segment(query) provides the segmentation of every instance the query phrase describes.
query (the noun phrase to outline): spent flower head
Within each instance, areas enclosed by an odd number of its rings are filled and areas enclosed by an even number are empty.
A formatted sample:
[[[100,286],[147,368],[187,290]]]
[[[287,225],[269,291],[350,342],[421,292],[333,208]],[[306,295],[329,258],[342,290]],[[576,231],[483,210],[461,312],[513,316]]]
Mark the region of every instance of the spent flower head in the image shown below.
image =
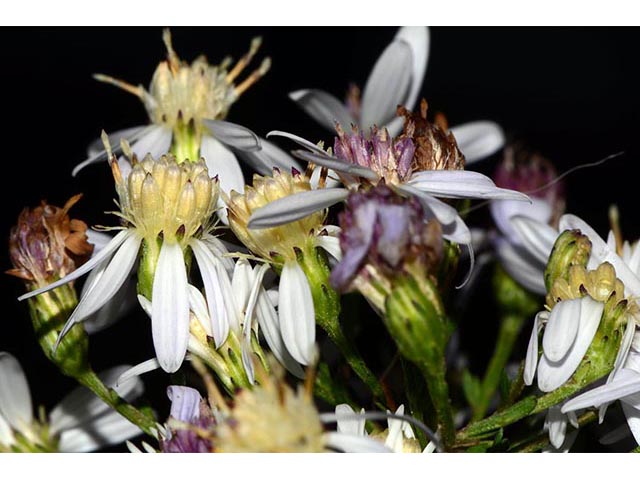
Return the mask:
[[[33,288],[42,287],[65,276],[87,261],[93,252],[94,246],[87,240],[87,226],[83,221],[70,218],[68,213],[71,207],[80,200],[81,195],[74,195],[62,208],[51,205],[43,201],[40,206],[31,209],[26,208],[20,213],[17,224],[11,230],[9,242],[9,252],[14,268],[6,272],[24,280]]]

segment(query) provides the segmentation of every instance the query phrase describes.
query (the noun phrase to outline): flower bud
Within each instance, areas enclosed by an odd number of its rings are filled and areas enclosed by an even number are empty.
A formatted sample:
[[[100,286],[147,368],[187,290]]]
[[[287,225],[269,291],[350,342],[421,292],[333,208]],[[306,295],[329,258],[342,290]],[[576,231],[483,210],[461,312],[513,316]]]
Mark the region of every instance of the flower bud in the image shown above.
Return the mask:
[[[559,278],[568,279],[570,268],[573,266],[586,266],[591,254],[591,242],[588,237],[577,230],[566,230],[560,234],[556,240],[550,255],[544,274],[545,285],[549,291]]]

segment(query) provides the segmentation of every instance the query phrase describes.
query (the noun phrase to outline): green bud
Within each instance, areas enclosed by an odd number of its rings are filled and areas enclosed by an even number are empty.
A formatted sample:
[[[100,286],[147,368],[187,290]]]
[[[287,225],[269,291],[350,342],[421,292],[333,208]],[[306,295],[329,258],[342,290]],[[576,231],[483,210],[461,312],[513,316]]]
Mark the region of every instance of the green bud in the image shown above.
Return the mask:
[[[550,290],[558,278],[568,279],[570,267],[576,265],[586,267],[588,261],[591,253],[591,243],[587,236],[582,234],[579,230],[566,230],[560,234],[555,243],[549,258],[544,275],[545,285],[548,291]]]

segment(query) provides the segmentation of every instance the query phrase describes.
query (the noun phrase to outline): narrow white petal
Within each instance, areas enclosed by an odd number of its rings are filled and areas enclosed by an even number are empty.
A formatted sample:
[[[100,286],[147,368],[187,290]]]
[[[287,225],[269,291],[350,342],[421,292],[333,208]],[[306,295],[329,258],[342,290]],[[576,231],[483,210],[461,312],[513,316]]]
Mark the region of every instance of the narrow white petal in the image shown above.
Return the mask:
[[[544,271],[545,265],[533,258],[526,252],[522,251],[522,246],[518,249],[508,242],[503,239],[497,239],[495,247],[496,254],[502,266],[508,274],[522,286],[526,289],[539,295],[546,295],[546,288],[544,282]]]
[[[150,126],[141,126],[114,132],[109,135],[109,140],[111,147],[113,153],[117,155],[121,150],[120,143],[121,139],[127,140],[129,143],[133,143],[142,137],[154,131],[158,127]],[[76,166],[72,172],[72,176],[76,176],[79,172],[87,166],[102,161],[106,161],[109,157],[100,138],[90,144],[88,148],[88,158]]]
[[[366,421],[364,417],[358,418],[354,410],[347,404],[338,404],[335,408],[337,432],[340,433],[357,436],[366,436],[365,425]],[[362,409],[360,413],[364,413],[364,409]]]
[[[203,135],[201,142],[200,155],[204,158],[209,174],[212,178],[217,176],[220,189],[228,195],[231,189],[243,194],[245,185],[244,176],[234,153],[215,138],[208,135]]]
[[[280,286],[279,317],[283,341],[294,359],[303,365],[307,365],[313,362],[315,335],[315,318],[313,300],[309,283],[302,269],[296,261],[287,261],[283,267],[280,280]]]
[[[414,196],[418,198],[423,206],[443,225],[448,225],[454,223],[459,216],[457,210],[434,197],[434,196],[424,191],[418,186],[411,184],[398,185],[397,190],[398,190],[406,195]]]
[[[403,40],[410,46],[412,55],[412,75],[410,87],[408,94],[404,102],[404,106],[409,109],[413,109],[418,98],[422,85],[427,65],[429,55],[430,37],[430,33],[428,27],[418,26],[406,26],[399,29],[396,35],[396,39]]]
[[[581,313],[581,299],[573,299],[559,302],[551,311],[544,333],[542,342],[544,355],[552,362],[558,362],[566,355],[573,344],[577,336]]]
[[[213,334],[215,344],[217,348],[225,342],[228,335],[230,325],[225,302],[232,300],[225,297],[224,293],[221,287],[221,283],[224,279],[220,277],[226,276],[226,272],[219,262],[200,240],[196,239],[192,239],[190,245],[194,253],[204,284],[209,312],[209,316],[211,323],[211,330]]]
[[[640,296],[640,280],[636,275],[622,260],[615,252],[609,249],[606,243],[588,224],[578,217],[574,215],[566,214],[561,217],[559,224],[559,231],[574,229],[580,230],[583,234],[587,235],[592,244],[591,256],[588,267],[594,268],[601,263],[608,262],[614,266],[617,275],[624,284],[626,293],[635,296]]]
[[[0,413],[0,445],[8,446],[13,444],[15,442],[15,438],[12,431],[11,427]]]
[[[290,172],[294,168],[300,172],[304,171],[300,164],[290,155],[271,142],[263,138],[259,138],[263,147],[260,151],[252,152],[237,150],[236,154],[252,168],[262,175],[271,175],[274,167],[286,172]]]
[[[106,247],[113,238],[113,236],[108,234],[104,232],[96,231],[89,228],[86,232],[88,242],[94,245],[94,250],[92,253],[92,257],[99,253],[102,249]]]
[[[622,369],[617,376],[611,382],[596,388],[590,390],[572,399],[565,404],[563,408],[563,412],[567,412],[590,407],[598,407],[603,404],[617,400],[625,400],[625,397],[640,392],[640,374],[628,369]]]
[[[102,307],[97,311],[86,318],[83,324],[85,331],[90,335],[103,330],[114,324],[124,317],[135,307],[136,293],[136,283],[132,275],[129,275],[114,296]],[[83,289],[84,291],[88,282],[88,278]],[[90,275],[97,271],[99,269],[94,269]]]
[[[316,246],[322,248],[338,261],[340,261],[342,257],[342,252],[340,246],[340,240],[339,238],[326,235],[316,236],[315,240]]]
[[[448,198],[471,199],[488,199],[529,201],[529,197],[521,192],[497,187],[490,178],[477,172],[462,170],[429,170],[418,172],[412,176],[409,183],[423,191],[439,197]]]
[[[63,431],[60,440],[59,447],[62,452],[86,452],[95,450],[110,445],[118,444],[143,433],[138,427],[131,423],[115,411],[112,410],[89,425]]]
[[[129,277],[131,271],[137,259],[142,239],[136,233],[127,237],[115,253],[99,278],[86,293],[83,290],[83,295],[80,300],[77,307],[67,321],[58,338],[59,342],[74,325],[86,319],[101,308],[111,299],[116,295]]]
[[[190,318],[188,282],[182,249],[178,244],[164,242],[160,251],[153,283],[152,294],[152,326],[153,342],[158,360],[164,371],[171,373],[176,372],[181,365],[186,353],[189,334],[189,322]]]
[[[352,124],[357,123],[342,103],[332,95],[321,90],[311,89],[299,90],[289,93],[289,98],[295,102],[309,115],[320,124],[332,132],[335,132],[335,126],[336,122],[340,123],[343,127],[348,127]]]
[[[214,137],[229,146],[242,150],[255,151],[260,150],[261,146],[258,136],[248,128],[227,121],[206,119],[204,122]]]
[[[538,386],[542,392],[549,392],[554,390],[569,380],[579,365],[589,347],[598,328],[604,307],[604,303],[595,301],[590,296],[586,296],[580,299],[581,304],[580,313],[580,323],[578,329],[578,334],[573,345],[570,350],[562,360],[558,362],[553,362],[547,359],[545,355],[542,356],[538,367]]]
[[[173,134],[170,128],[163,126],[156,126],[152,128],[131,145],[131,149],[138,159],[138,160],[142,160],[145,156],[149,154],[155,159],[157,159],[168,152],[171,145]]]
[[[516,230],[511,221],[515,216],[519,216],[530,219],[549,228],[549,224],[552,214],[552,207],[550,203],[543,199],[532,197],[531,204],[524,202],[508,200],[495,200],[490,203],[489,208],[496,225],[505,236],[513,243],[521,244],[520,235]],[[557,231],[554,235],[557,236]]]
[[[109,258],[124,242],[135,233],[130,230],[123,230],[116,235],[100,252],[84,264],[63,278],[44,287],[30,292],[19,297],[18,300],[21,301],[51,290],[70,282],[89,272],[98,265]]]
[[[549,408],[546,421],[548,429],[550,443],[556,448],[560,448],[565,441],[567,426],[567,417],[560,411],[560,407],[556,406]]]
[[[235,302],[240,310],[245,310],[251,292],[255,277],[253,269],[247,259],[239,258],[236,263],[231,282]]]
[[[170,416],[177,420],[184,422],[192,422],[200,417],[200,404],[203,399],[198,391],[194,388],[178,385],[170,385],[167,389],[167,396],[171,402]]]
[[[538,361],[538,339],[542,324],[542,320],[545,319],[547,312],[538,312],[535,317],[533,327],[527,349],[523,376],[525,385],[532,385]]]
[[[331,156],[325,153],[318,154],[318,153],[301,150],[291,152],[297,157],[303,160],[329,169],[338,172],[375,181],[379,179],[379,175],[369,168],[351,163]]]
[[[309,141],[303,138],[293,134],[287,132],[274,130],[269,132],[266,136],[268,138],[272,136],[282,137],[287,138],[293,141],[299,145],[312,152],[317,153],[321,155],[327,156],[327,153],[321,148]]]
[[[546,265],[552,249],[558,236],[558,231],[546,224],[521,215],[510,217],[510,222],[517,233],[521,242],[533,256]]]
[[[30,425],[33,419],[33,407],[29,388],[26,377],[22,368],[16,358],[7,352],[0,352],[0,414],[14,429],[19,431],[23,430]]]
[[[636,442],[640,445],[640,411],[622,402],[622,408],[627,421],[627,423]]]
[[[115,384],[117,388],[118,387],[125,384],[131,380],[144,374],[159,369],[160,365],[157,358],[153,358],[142,362],[135,366],[130,368],[122,373],[117,379]]]
[[[73,428],[86,427],[112,410],[109,406],[86,387],[77,387],[68,394],[49,414],[51,433],[57,433]],[[99,377],[106,386],[110,388],[115,387],[116,392],[127,401],[131,401],[137,398],[143,393],[144,387],[140,379],[131,377],[117,385],[118,381],[131,367],[123,365],[112,368],[100,373]]]
[[[230,250],[234,252],[249,253],[244,248],[221,240],[214,236],[209,234],[206,234],[201,237],[201,240],[212,253],[222,264],[229,275],[232,275],[235,267],[235,264],[233,260],[229,255]]]
[[[501,149],[505,142],[505,137],[502,128],[496,123],[489,121],[476,121],[461,125],[455,126],[450,129],[456,139],[458,146],[465,157],[467,165],[471,164],[489,156]]]
[[[279,319],[273,304],[270,300],[267,292],[263,289],[259,294],[256,307],[256,317],[259,323],[261,331],[271,351],[281,364],[290,372],[295,376],[299,378],[304,378],[305,374],[299,363],[295,361],[287,349],[282,338]]]
[[[253,282],[249,296],[246,302],[245,313],[243,324],[242,359],[244,368],[250,383],[253,384],[255,381],[255,376],[253,360],[253,351],[251,343],[251,336],[253,331],[252,327],[253,319],[258,297],[261,291],[263,291],[262,282],[265,274],[269,267],[267,264],[263,264],[256,268],[255,276],[253,274]]]
[[[393,453],[393,451],[383,444],[381,441],[370,438],[357,435],[350,435],[342,433],[332,432],[324,433],[325,445],[329,448],[347,453]]]
[[[410,44],[401,38],[397,38],[388,45],[378,59],[371,72],[363,90],[361,108],[360,126],[365,129],[375,125],[382,126],[394,118],[398,104],[402,104],[408,94],[412,78],[413,55]]]
[[[611,373],[609,374],[607,382],[608,383],[614,378],[624,365],[628,357],[636,330],[636,323],[633,316],[629,315],[628,317],[624,335],[614,363],[614,367]]]
[[[211,321],[206,300],[198,288],[190,284],[189,287],[189,305],[191,311],[202,327],[204,329],[207,336],[213,337],[213,332],[211,326]]]
[[[403,448],[403,426],[406,422],[402,420],[389,418],[387,421],[388,423],[388,432],[387,437],[385,440],[385,445],[397,453],[401,453]],[[400,405],[395,413],[398,415],[404,415],[404,405]]]
[[[349,194],[349,190],[335,188],[333,189],[323,189],[306,191],[294,194],[274,201],[261,208],[257,209],[251,216],[248,224],[249,228],[267,228],[292,222],[303,218],[315,212],[329,207],[346,199]]]

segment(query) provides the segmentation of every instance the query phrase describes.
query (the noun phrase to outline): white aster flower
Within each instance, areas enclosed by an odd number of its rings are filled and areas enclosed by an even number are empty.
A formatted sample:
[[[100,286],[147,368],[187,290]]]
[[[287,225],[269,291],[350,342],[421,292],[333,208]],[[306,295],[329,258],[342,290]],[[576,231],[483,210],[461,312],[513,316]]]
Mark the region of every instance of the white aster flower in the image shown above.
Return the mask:
[[[358,87],[351,89],[346,105],[329,93],[318,89],[305,89],[291,92],[289,96],[315,120],[328,130],[333,131],[336,121],[344,126],[359,125],[362,131],[367,131],[374,126],[387,129],[393,137],[402,129],[402,120],[396,117],[396,108],[401,105],[411,110],[416,104],[424,78],[429,54],[430,34],[427,27],[412,26],[400,28],[394,39],[381,54],[371,72],[364,88],[361,101]],[[490,155],[502,147],[504,143],[504,135],[501,128],[492,121],[477,121],[450,128],[469,164]]]
[[[303,365],[312,364],[315,354],[315,313],[311,287],[298,258],[300,253],[304,255],[316,255],[316,247],[322,248],[335,257],[340,258],[340,251],[337,227],[325,226],[326,211],[317,211],[294,218],[288,225],[281,227],[258,229],[248,229],[249,217],[258,209],[278,198],[288,199],[291,194],[298,192],[313,193],[308,177],[294,170],[291,174],[274,169],[273,177],[262,177],[254,174],[253,186],[247,186],[243,194],[232,192],[228,205],[229,225],[240,241],[260,258],[281,269],[278,292],[278,313],[277,322],[270,310],[264,333],[269,327],[273,331],[266,336],[271,348],[280,343],[280,335],[284,346],[276,348],[283,356],[286,349],[294,360]]]
[[[416,148],[411,138],[401,137],[393,140],[385,130],[375,130],[371,138],[367,139],[360,133],[347,134],[339,129],[336,141],[336,156],[332,156],[319,147],[297,136],[282,132],[271,132],[292,139],[307,150],[293,152],[297,156],[316,165],[330,169],[339,175],[346,188],[321,188],[297,193],[274,201],[254,212],[250,219],[250,228],[267,228],[285,224],[345,200],[350,192],[362,186],[377,185],[381,181],[401,195],[415,197],[421,202],[429,218],[436,218],[442,226],[444,239],[464,245],[471,246],[471,233],[455,208],[439,199],[505,199],[526,201],[529,197],[519,192],[497,187],[491,179],[479,173],[460,169],[459,164],[464,165],[464,159],[457,148],[454,139],[434,126],[434,133],[426,137],[433,147],[429,160],[415,157]],[[423,170],[422,165],[427,163],[452,170],[442,169]]]
[[[74,324],[84,321],[114,297],[129,277],[141,252],[142,256],[138,273],[138,290],[152,302],[152,324],[153,340],[159,363],[166,372],[174,372],[180,367],[187,350],[190,318],[189,291],[185,253],[190,248],[202,275],[211,316],[215,317],[221,301],[214,298],[219,287],[219,274],[222,263],[219,257],[226,252],[224,245],[210,234],[218,193],[217,181],[210,178],[205,163],[184,162],[179,164],[173,156],[165,156],[156,160],[149,156],[135,165],[125,180],[114,157],[111,163],[119,199],[120,215],[124,224],[119,233],[93,258],[76,270],[58,281],[22,296],[21,300],[40,294],[72,281],[89,272],[94,271],[90,289],[84,290],[77,307],[69,318],[59,338],[65,335]]]
[[[44,418],[34,419],[32,401],[26,377],[18,361],[8,352],[0,352],[0,451],[42,451],[85,452],[120,443],[142,433],[140,429],[131,423],[84,387],[78,387],[69,394],[50,412],[47,423]],[[132,401],[143,393],[143,384],[138,380],[129,380],[114,389],[125,400]],[[104,372],[99,376],[106,385],[113,386],[119,375],[129,367],[120,365]]]
[[[148,90],[104,75],[95,75],[98,80],[113,84],[140,98],[146,108],[151,124],[127,129],[112,133],[112,148],[117,151],[122,140],[126,140],[138,158],[143,158],[149,153],[155,158],[170,151],[181,161],[204,158],[211,176],[218,176],[221,189],[227,193],[232,190],[242,191],[244,184],[243,174],[234,152],[239,153],[251,166],[269,169],[273,166],[289,168],[293,165],[288,156],[272,145],[266,145],[262,152],[260,139],[250,130],[242,126],[225,121],[230,108],[247,89],[268,72],[271,63],[269,58],[264,59],[260,67],[242,81],[236,84],[238,77],[251,61],[261,45],[261,38],[253,39],[249,51],[231,69],[229,57],[218,65],[210,65],[204,57],[200,57],[190,64],[181,60],[173,49],[169,30],[165,30],[163,36],[167,51],[167,60],[160,63],[155,71]],[[107,159],[107,154],[98,140],[89,148],[90,157],[75,168],[74,175],[87,165]],[[128,176],[131,166],[124,156],[119,161],[124,176]]]

